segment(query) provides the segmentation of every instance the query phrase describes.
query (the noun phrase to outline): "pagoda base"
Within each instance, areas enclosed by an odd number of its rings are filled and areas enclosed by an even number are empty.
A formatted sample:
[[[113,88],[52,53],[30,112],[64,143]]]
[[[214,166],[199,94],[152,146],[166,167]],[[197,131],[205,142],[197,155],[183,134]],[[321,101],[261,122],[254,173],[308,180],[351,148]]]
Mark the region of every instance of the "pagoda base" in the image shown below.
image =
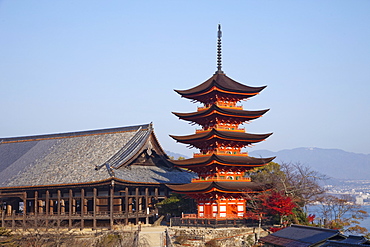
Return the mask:
[[[198,213],[196,214],[196,218],[217,219],[238,219],[246,217],[246,198],[221,198],[217,199],[197,199],[198,209]]]

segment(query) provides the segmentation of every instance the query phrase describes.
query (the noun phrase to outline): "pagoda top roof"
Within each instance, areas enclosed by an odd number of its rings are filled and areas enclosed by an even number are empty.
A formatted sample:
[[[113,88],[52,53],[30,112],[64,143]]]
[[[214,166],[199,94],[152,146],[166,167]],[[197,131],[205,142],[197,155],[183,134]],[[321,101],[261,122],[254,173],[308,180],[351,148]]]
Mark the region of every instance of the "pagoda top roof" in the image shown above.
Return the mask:
[[[186,90],[174,90],[178,93],[184,97],[191,99],[196,99],[198,101],[197,96],[206,94],[214,90],[218,90],[224,93],[233,94],[239,95],[239,97],[244,98],[248,98],[253,96],[257,94],[263,90],[267,86],[257,87],[253,87],[242,84],[234,80],[227,76],[223,73],[215,73],[213,76],[201,84],[190,89]]]
[[[219,165],[232,166],[251,167],[262,166],[272,161],[276,157],[262,158],[258,158],[247,156],[224,155],[213,154],[208,156],[200,156],[188,159],[180,160],[172,160],[171,162],[176,166],[190,169],[193,167],[209,166],[215,163]]]
[[[216,192],[235,193],[246,193],[263,191],[267,189],[267,186],[264,184],[253,182],[243,182],[229,181],[231,182],[225,181],[213,181],[209,182],[193,182],[188,184],[176,185],[166,185],[171,189],[179,193],[184,193],[188,194],[195,193],[208,193],[216,191]]]

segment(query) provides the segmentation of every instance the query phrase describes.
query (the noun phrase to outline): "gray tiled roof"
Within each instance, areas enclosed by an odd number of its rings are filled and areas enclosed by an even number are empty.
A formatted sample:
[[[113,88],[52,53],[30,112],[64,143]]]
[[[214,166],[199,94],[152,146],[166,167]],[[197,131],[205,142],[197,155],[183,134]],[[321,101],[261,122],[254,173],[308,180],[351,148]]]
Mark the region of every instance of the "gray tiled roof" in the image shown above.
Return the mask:
[[[318,243],[320,243],[338,236],[341,236],[339,230],[335,230],[323,228],[312,227],[308,226],[296,225],[292,225],[292,226],[285,228],[267,236],[260,239],[260,241],[267,243],[274,244],[281,246],[294,247],[307,247],[312,246]]]
[[[0,139],[0,187],[36,186],[43,185],[65,184],[86,183],[100,181],[110,178],[112,174],[105,168],[95,170],[95,167],[103,165],[110,161],[108,164],[116,169],[126,160],[134,155],[140,149],[136,148],[145,144],[153,130],[150,124],[144,125],[69,133],[48,135],[10,138]],[[192,175],[188,173],[175,169],[167,168],[156,166],[147,167],[134,165],[129,167],[122,167],[114,171],[114,176],[125,181],[155,183],[189,183]],[[139,137],[133,140],[134,136]]]

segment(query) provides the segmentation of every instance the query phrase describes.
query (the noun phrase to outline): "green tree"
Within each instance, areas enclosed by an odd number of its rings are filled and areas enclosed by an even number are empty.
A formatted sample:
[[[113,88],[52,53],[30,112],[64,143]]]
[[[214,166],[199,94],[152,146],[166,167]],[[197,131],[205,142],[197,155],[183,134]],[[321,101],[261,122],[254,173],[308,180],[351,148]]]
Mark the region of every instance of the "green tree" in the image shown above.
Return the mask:
[[[173,193],[170,197],[156,204],[159,210],[159,214],[164,215],[169,214],[173,216],[180,216],[184,212],[191,212],[194,207],[194,200],[187,198],[185,198],[185,196],[181,194]]]

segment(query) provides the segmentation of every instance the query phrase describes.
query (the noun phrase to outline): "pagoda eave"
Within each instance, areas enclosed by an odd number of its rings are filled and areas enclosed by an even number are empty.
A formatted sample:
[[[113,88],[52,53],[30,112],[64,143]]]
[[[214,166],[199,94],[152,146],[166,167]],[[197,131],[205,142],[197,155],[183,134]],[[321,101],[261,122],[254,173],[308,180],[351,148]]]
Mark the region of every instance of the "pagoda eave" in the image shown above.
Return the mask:
[[[188,121],[191,121],[198,124],[203,125],[210,122],[214,122],[218,121],[223,122],[232,122],[238,124],[256,119],[260,117],[270,109],[265,110],[255,111],[248,111],[232,109],[223,108],[212,106],[212,107],[197,111],[198,112],[186,113],[180,113],[174,112],[172,113],[181,119]]]
[[[206,104],[210,104],[215,102],[220,99],[228,99],[229,101],[238,102],[252,97],[258,94],[259,93],[247,94],[239,94],[235,93],[230,96],[230,93],[225,93],[218,91],[214,91],[203,94],[189,95],[182,95],[182,97],[202,103]]]
[[[179,142],[194,145],[191,143],[196,142],[201,142],[206,141],[213,140],[222,141],[220,140],[228,141],[232,141],[236,143],[255,143],[264,140],[269,137],[273,133],[263,134],[254,134],[246,133],[242,132],[242,133],[230,131],[220,131],[212,129],[211,131],[203,131],[205,132],[184,136],[178,136],[170,135],[172,138]]]
[[[232,146],[238,148],[243,148],[262,141],[266,139],[250,140],[226,139],[216,138],[217,137],[192,140],[179,140],[171,136],[173,138],[178,142],[189,145],[189,146],[200,149],[202,152],[202,150],[206,151],[209,148],[215,148],[219,146],[222,146],[227,147]]]
[[[261,192],[270,188],[265,185],[253,182],[238,182],[234,181],[226,182],[219,182],[221,181],[216,182],[212,182],[193,182],[188,184],[178,185],[167,185],[170,189],[178,193],[184,194],[188,195],[201,193],[206,194],[213,192],[227,193],[234,194],[239,194],[252,193]]]
[[[266,86],[258,87],[253,87],[244,85],[234,80],[227,76],[223,73],[216,73],[210,78],[206,81],[197,86],[187,90],[174,90],[178,93],[184,97],[187,96],[199,94],[203,94],[210,91],[215,88],[219,89],[218,90],[226,92],[229,95],[233,93],[249,94],[253,94],[255,95],[262,91]]]
[[[208,167],[212,166],[219,167],[241,167],[239,168],[262,166],[272,161],[276,157],[262,158],[257,158],[248,156],[244,156],[224,155],[213,154],[208,156],[204,156],[181,160],[174,160],[170,161],[177,167],[191,169],[192,167],[196,168],[197,167]]]

